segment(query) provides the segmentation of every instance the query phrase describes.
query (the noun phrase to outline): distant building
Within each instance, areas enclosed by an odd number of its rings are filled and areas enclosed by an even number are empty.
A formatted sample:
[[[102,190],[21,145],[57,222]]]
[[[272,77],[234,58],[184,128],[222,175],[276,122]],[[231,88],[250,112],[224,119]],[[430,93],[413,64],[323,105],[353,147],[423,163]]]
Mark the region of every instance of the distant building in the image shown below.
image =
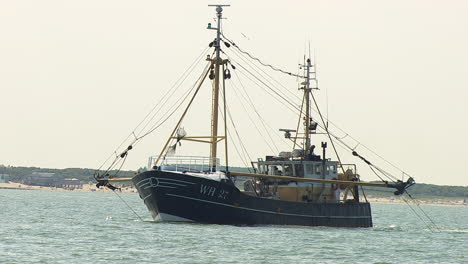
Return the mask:
[[[56,187],[61,185],[63,181],[63,177],[56,176],[55,173],[34,172],[32,174],[24,178],[23,184],[32,185],[50,187]]]
[[[0,174],[0,183],[8,183],[10,178],[8,174]]]
[[[80,180],[75,178],[67,178],[63,180],[61,186],[60,186],[61,188],[70,189],[81,189],[83,186]]]

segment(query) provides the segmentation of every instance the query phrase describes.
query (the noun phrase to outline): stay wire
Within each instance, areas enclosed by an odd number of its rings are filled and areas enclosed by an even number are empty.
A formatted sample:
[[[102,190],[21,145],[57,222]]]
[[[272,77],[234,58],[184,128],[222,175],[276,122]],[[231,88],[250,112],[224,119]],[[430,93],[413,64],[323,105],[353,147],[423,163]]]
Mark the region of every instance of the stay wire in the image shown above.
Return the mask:
[[[345,134],[342,138],[343,139],[347,137],[348,137],[356,143],[354,145],[360,146],[367,150],[383,161],[388,164],[395,169],[407,176],[411,177],[411,175],[407,173],[393,163],[383,157],[369,147],[363,144],[344,130],[341,128],[336,124],[328,119],[326,121],[340,131]],[[341,138],[335,135],[334,135],[335,138],[338,139]],[[354,148],[349,148],[352,149]]]
[[[260,76],[265,82],[263,83],[268,83],[268,85],[264,84],[271,90],[282,97],[286,99],[283,100],[291,102],[294,101],[298,101],[302,100],[298,96],[294,94],[282,85],[280,85],[284,88],[279,88],[271,81],[266,77],[264,75],[268,76],[271,80],[278,82],[276,80],[266,73],[259,67],[254,63],[250,61],[244,56],[242,56],[235,52],[233,52],[233,56],[234,55],[244,63],[246,67],[243,68],[249,67],[255,74],[252,75],[256,76]],[[226,53],[224,54],[230,58],[233,58]],[[283,90],[289,93],[291,95],[287,95]],[[240,61],[236,61],[237,64]],[[263,74],[259,72],[259,71],[263,72]],[[292,96],[293,98],[289,97]]]
[[[245,153],[243,153],[244,155],[241,154],[237,147],[237,146],[238,145],[233,142],[232,144],[239,158],[246,168],[251,172],[249,166],[245,160],[245,159],[249,160],[245,157]],[[232,141],[234,141],[234,138],[231,133],[229,127],[227,127],[227,133]],[[220,109],[219,109],[223,120],[224,121],[226,122],[225,116],[222,110]],[[240,144],[241,146],[242,142],[239,137],[237,140],[241,143]],[[223,95],[223,93],[221,90],[221,95]],[[220,108],[220,106],[218,107]],[[233,122],[232,120],[231,122]],[[227,109],[227,106],[226,107]]]
[[[237,53],[235,52],[237,51],[233,50],[233,53],[236,53],[236,56],[237,56],[252,67],[253,69],[257,69],[262,72],[262,73],[268,77],[274,82],[281,86],[283,90],[289,93],[289,95],[296,99],[297,101],[301,100],[301,98],[291,91],[281,83],[266,72],[260,67],[256,64],[255,63],[251,63],[247,60],[246,56],[241,53]],[[276,86],[271,82],[269,80],[269,82],[272,86]],[[284,96],[286,97],[287,96],[283,93]],[[258,71],[255,72],[259,73]],[[269,79],[264,78],[267,80]],[[279,89],[280,91],[282,90],[280,89]]]
[[[406,195],[408,195],[408,196],[411,200],[419,209],[424,215],[432,224],[439,232],[440,230],[440,228],[438,226],[432,219],[420,206],[420,202],[415,198],[413,198],[411,194],[407,191],[405,191]]]
[[[395,182],[398,178],[387,172],[375,165],[371,163],[370,166],[371,166],[380,172],[388,178],[389,178],[390,181]],[[353,151],[356,149],[354,148],[353,148],[346,143],[341,139],[332,133],[332,132],[328,132],[330,135],[334,137],[339,144],[341,144],[342,147],[348,150]],[[323,128],[321,124],[318,124],[319,127],[324,130],[325,133],[328,133],[327,132],[326,128]]]
[[[131,144],[133,147],[136,146],[141,139],[153,132],[163,124],[179,109],[189,96],[196,86],[196,84],[201,80],[199,79],[203,77],[199,77],[199,78],[192,87],[186,94],[185,97],[182,97],[178,99],[176,103],[176,104],[172,105],[171,108],[163,114],[162,116],[150,130],[143,135],[135,139]],[[113,152],[117,155],[116,156],[114,160],[109,167],[103,174],[105,175],[115,167],[118,162],[118,161],[120,157],[117,153],[118,152]],[[160,122],[164,116],[165,115],[171,110],[172,107],[173,109],[174,108],[170,114],[161,122]],[[203,72],[206,72],[209,67],[209,63],[205,68]],[[179,102],[181,104],[177,104]]]
[[[370,164],[369,167],[374,174],[383,182],[385,182],[385,181],[374,169]]]
[[[401,199],[402,197],[402,199],[408,206],[413,212],[426,226],[433,234],[434,232],[434,231],[430,225],[425,221],[421,215],[417,213],[407,200],[402,196]]]
[[[411,177],[411,175],[410,175],[394,164],[388,160],[384,158],[373,150],[363,144],[362,144],[356,139],[347,133],[342,129],[334,123],[330,121],[327,116],[327,125],[329,121],[334,127],[335,127],[343,132],[347,135],[357,143],[363,147],[391,166],[395,169],[408,176]],[[272,68],[274,70],[294,76],[302,78],[306,78],[303,76],[301,76],[297,74],[292,74],[289,72],[284,71],[273,66],[262,62],[261,60],[253,56],[249,53],[244,51],[237,45],[223,34],[223,38],[225,39],[240,52],[248,56],[252,59],[255,60],[261,64],[261,65]]]
[[[248,158],[248,160],[252,161],[252,160],[240,136],[238,131],[231,114],[230,111],[229,107],[227,107],[227,113],[228,117],[231,122],[232,126],[233,127],[235,132],[237,136],[242,150],[245,156],[246,155]]]
[[[324,128],[325,131],[329,137],[331,143],[335,153],[341,165],[341,161],[338,153],[337,152],[334,142],[331,137],[332,135],[336,138],[339,138],[332,134],[331,134],[328,128],[328,119],[326,124],[325,121],[323,117],[315,99],[314,95],[311,93],[313,99],[316,106],[315,112],[318,113],[322,121]],[[397,178],[388,173],[377,167],[374,167],[377,169],[393,181]],[[243,65],[236,62],[238,65],[248,72],[253,76],[258,79],[254,74],[250,73]],[[289,100],[285,99],[283,96],[278,93],[274,91],[276,95],[280,96],[283,100],[289,103],[290,103]],[[267,88],[268,86],[271,90],[273,89],[260,80]],[[301,108],[300,112],[304,111]],[[381,178],[383,180],[380,176],[377,177]],[[394,179],[391,178],[393,177]]]
[[[316,100],[314,95],[310,90],[309,92],[312,98],[317,111],[323,124],[325,128],[325,130],[334,150],[334,151],[339,163],[342,170],[343,174],[345,174],[345,172],[343,166],[341,166],[343,164],[339,155],[337,151],[333,140],[326,124],[319,108]]]
[[[293,151],[297,144],[296,141],[297,143],[297,138],[299,134],[299,129],[301,121],[304,105],[305,101],[305,97],[303,97],[301,105],[301,110],[297,124],[296,131],[296,136],[293,141],[293,149],[292,147]]]
[[[296,114],[301,111],[298,107],[282,96],[276,91],[269,86],[255,75],[251,72],[246,69],[243,65],[236,62],[237,65],[243,69],[251,76],[279,97],[280,97],[280,99],[271,94],[272,93],[266,92],[269,94],[276,100],[282,104],[292,112]],[[262,87],[258,82],[254,81],[248,76],[241,71],[241,73],[259,87],[262,88]],[[288,107],[287,103],[288,104],[290,105]],[[264,91],[268,91],[266,90],[264,89]]]
[[[245,62],[252,68],[254,67],[261,71],[272,80],[277,83],[284,88],[284,90],[290,93],[297,101],[301,100],[300,98],[295,95],[291,92],[283,85],[259,67],[253,63],[251,63],[238,55],[237,55],[239,58]],[[275,145],[275,149],[276,147],[278,152],[279,151],[274,140],[272,139],[265,126],[268,126],[271,131],[276,131],[267,123],[264,120],[259,114],[251,100],[249,96],[246,96],[248,100],[249,103],[259,117],[259,118],[262,123],[262,125],[270,138],[271,142]],[[265,77],[261,75],[258,71],[254,69],[257,74],[261,76],[271,85],[272,89],[277,89],[278,93],[279,93],[285,98],[287,98],[286,101],[293,101],[284,93],[270,81]],[[244,86],[240,80],[241,80],[237,74],[236,71],[234,71],[244,92],[244,93],[248,95]],[[285,141],[284,138],[280,137],[280,141]],[[225,53],[230,59],[231,57]],[[275,133],[273,134],[277,135],[279,134]],[[300,112],[301,110],[302,112],[302,106],[301,108]]]
[[[252,111],[256,114],[260,121],[268,137],[276,150],[278,152],[278,148],[271,137],[270,133],[268,133],[268,131],[261,116],[251,102],[249,102],[250,98],[245,99],[245,95],[239,90],[239,95],[236,88],[236,86],[233,81],[231,84],[234,89],[232,89],[236,95],[239,102],[249,118],[249,119],[257,131],[262,137],[263,138],[265,138],[255,122],[253,120],[249,112],[244,105],[241,100],[241,99],[245,100],[250,107],[255,111]],[[242,88],[243,89],[244,89],[243,85],[239,78],[238,77],[236,72],[235,74],[236,78],[240,84]],[[266,139],[265,142],[272,152],[274,152],[274,151],[270,144]]]
[[[245,97],[248,104],[249,104],[254,111],[258,117],[265,131],[270,138],[270,139],[277,149],[275,142],[271,137],[270,134],[272,133],[268,133],[268,129],[265,127],[268,127],[273,134],[278,135],[276,132],[265,120],[255,106],[255,105],[252,100],[248,95],[247,91],[244,84],[242,83],[241,79],[237,73],[237,71],[234,71],[234,74],[242,89],[243,90],[239,92],[245,100]],[[280,140],[285,141],[283,140],[285,139],[280,137]]]
[[[163,124],[181,107],[190,95],[200,81],[203,77],[204,74],[210,66],[210,64],[208,64],[204,69],[202,74],[201,74],[197,80],[185,95],[185,96],[181,97],[163,114],[159,120],[155,122],[155,123],[146,133],[139,137],[139,139],[140,139],[152,133],[153,132]],[[171,113],[167,116],[164,119],[164,115],[168,114],[171,109],[173,109]]]
[[[198,93],[205,78],[208,74],[211,64],[211,62],[209,62],[204,69],[203,73],[200,76],[194,84],[191,90],[191,92],[194,88],[195,90],[193,94],[189,93],[186,96],[183,101],[179,104],[178,108],[183,104],[190,94],[191,98],[176,126],[173,133],[175,133],[177,130],[181,125],[185,117],[185,115],[193,102],[193,101]],[[173,142],[174,139],[169,139],[167,144],[166,144],[164,148],[165,148],[169,146],[168,144]],[[163,161],[164,160],[167,154],[167,150],[166,153],[163,157]],[[172,134],[171,137],[173,136]]]
[[[168,89],[165,94],[148,113],[139,123],[132,131],[121,143],[115,150],[102,164],[96,171],[96,172],[100,170],[109,160],[113,155],[113,154],[117,152],[128,139],[133,135],[137,138],[138,138],[135,134],[135,132],[138,128],[148,117],[157,107],[169,93],[169,92],[174,90],[172,89],[179,83],[181,79],[185,76],[185,77],[182,81],[177,87],[176,89],[178,89],[183,82],[187,77],[193,69],[193,67],[200,59],[203,55],[209,48],[210,47],[206,48],[205,48],[195,60],[185,71],[174,84],[171,88]],[[148,121],[149,122],[152,120]]]
[[[248,56],[253,60],[257,61],[258,62],[262,65],[266,67],[268,67],[275,71],[277,71],[288,75],[297,77],[304,78],[304,76],[302,76],[286,71],[276,67],[270,64],[265,63],[261,60],[260,59],[253,56],[249,53],[243,50],[239,47],[234,42],[230,40],[223,34],[222,35],[225,40],[226,40],[234,47],[242,53]]]
[[[198,64],[203,56],[209,48],[210,47],[207,47],[199,54],[195,61],[193,61],[191,65],[186,70],[183,74],[174,84],[163,97],[161,100],[163,100],[167,97],[168,98],[172,97],[174,94],[181,86],[188,77],[193,71],[195,68],[196,64]],[[136,134],[140,135],[160,111],[164,105],[168,102],[167,98],[166,100],[156,112],[155,112],[151,118],[141,130]],[[151,112],[155,110],[156,106],[151,110]],[[145,117],[145,119],[147,118],[149,114]],[[169,92],[171,92],[170,94],[169,96]],[[134,133],[136,130],[135,128]]]
[[[121,196],[114,190],[112,192],[117,195],[118,198],[133,212],[140,220],[141,221],[143,222],[144,221],[136,212]]]
[[[153,132],[170,118],[180,107],[185,101],[195,88],[197,84],[200,80],[202,78],[203,74],[207,69],[209,65],[204,68],[202,75],[200,75],[196,82],[195,82],[185,95],[185,97],[183,96],[178,98],[176,102],[175,101],[168,110],[164,113],[161,116],[155,123],[146,133],[141,136],[137,138],[140,139],[148,135]],[[165,118],[163,117],[168,114],[171,110],[171,109],[175,109]],[[162,122],[160,121],[163,120]]]

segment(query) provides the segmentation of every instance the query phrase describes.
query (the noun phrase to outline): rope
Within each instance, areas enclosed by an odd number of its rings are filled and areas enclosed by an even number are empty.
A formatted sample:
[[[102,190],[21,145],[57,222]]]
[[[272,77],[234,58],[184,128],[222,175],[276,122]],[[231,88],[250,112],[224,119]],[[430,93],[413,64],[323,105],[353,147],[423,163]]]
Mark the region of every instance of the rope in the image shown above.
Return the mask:
[[[114,192],[120,200],[123,201],[124,204],[139,218],[143,223],[144,220],[135,212],[137,211],[134,211],[122,197],[116,192],[114,191],[116,190],[113,190],[113,194]]]
[[[170,98],[177,91],[192,72],[195,68],[195,65],[200,62],[201,59],[205,53],[209,48],[209,47],[203,50],[192,63],[179,78],[165,94],[161,99],[158,104],[167,97],[168,98]],[[159,109],[152,115],[151,119],[147,121],[146,125],[142,128],[141,128],[139,133],[137,134],[140,135],[143,131],[150,123],[161,110],[164,105],[169,101],[166,99]],[[134,133],[137,129],[150,114],[156,109],[157,105],[156,104],[153,108],[134,130]],[[136,138],[140,138],[137,135]]]
[[[286,87],[281,83],[274,78],[266,72],[260,67],[256,64],[254,63],[250,63],[247,60],[246,56],[239,52],[236,52],[236,50],[233,50],[236,56],[237,56],[243,60],[244,62],[249,63],[249,64],[253,69],[254,67],[260,71],[269,78],[284,89],[284,91],[288,92],[290,96],[291,96],[297,100],[297,101],[301,100],[301,98],[297,96],[298,95],[292,92]],[[272,86],[274,86],[273,83],[269,82]],[[257,70],[256,72],[260,75],[260,74]]]
[[[302,76],[286,71],[276,67],[270,64],[265,63],[260,60],[260,59],[253,56],[249,53],[243,50],[232,41],[227,38],[223,33],[222,35],[225,40],[226,40],[234,47],[240,52],[248,56],[252,59],[258,62],[262,65],[266,67],[268,67],[275,71],[279,72],[292,76],[303,78],[305,78],[306,77]]]
[[[272,138],[271,137],[271,133],[269,133],[266,127],[267,125],[270,130],[271,131],[275,131],[262,117],[262,116],[255,106],[255,105],[251,99],[248,95],[247,91],[244,84],[241,81],[236,71],[234,71],[234,74],[242,89],[243,93],[240,93],[242,97],[247,99],[247,102],[252,108],[261,122],[261,123],[263,127],[273,144],[275,144]],[[284,138],[280,137],[279,138],[284,141]],[[278,135],[277,133],[273,133],[273,134]],[[232,83],[233,85],[234,87],[234,83]],[[236,90],[234,89],[233,89],[234,91]]]
[[[329,136],[332,144],[336,154],[336,150],[333,142],[331,139],[328,128],[330,123],[335,127],[346,134],[343,139],[348,136],[353,140],[359,144],[357,145],[362,145],[363,147],[394,168],[399,171],[406,175],[411,176],[405,172],[401,169],[368,147],[362,144],[357,140],[351,136],[342,129],[332,122],[327,118],[326,123],[324,122],[323,117],[321,117],[323,123],[325,127],[325,131]],[[262,65],[270,68],[276,71],[284,73],[289,75],[304,78],[306,77],[300,75],[285,71],[274,66],[263,62],[260,59],[253,56],[249,53],[243,50],[235,43],[228,38],[222,33],[223,38],[227,41],[233,46],[241,53],[258,62]],[[374,167],[379,170],[380,170],[382,174],[386,175],[387,177],[397,179],[397,177],[395,177],[389,173],[384,171],[378,167]],[[317,111],[313,110],[316,112],[320,112],[317,107]],[[333,136],[338,139],[334,134]],[[328,98],[328,93],[327,96]]]
[[[432,224],[436,229],[440,231],[440,229],[428,214],[420,207],[420,203],[417,199],[413,198],[411,194],[409,192],[405,191],[405,192],[411,200],[412,201],[414,202],[419,209],[424,215]]]
[[[409,207],[413,212],[426,226],[433,234],[434,232],[434,231],[430,225],[422,218],[404,197],[401,197],[402,199]]]
[[[243,151],[244,155],[245,156],[242,156],[238,149],[236,144],[232,143],[232,144],[234,147],[239,158],[244,165],[248,170],[250,173],[251,171],[248,164],[246,163],[245,159],[250,159],[250,157],[246,158],[245,155],[245,153],[249,154],[248,153]],[[230,132],[230,130],[231,129],[227,128],[227,135],[228,133],[230,140],[231,138],[234,143],[234,138]],[[238,140],[242,148],[243,144],[237,132],[236,130],[236,132],[238,137],[237,141]],[[226,121],[225,116],[223,111],[220,111],[223,121]],[[234,123],[231,117],[230,119],[232,123]],[[223,93],[221,90],[221,94],[223,95]],[[229,113],[228,114],[229,116]]]
[[[273,96],[271,93],[267,92],[268,93],[274,97],[275,99],[282,104],[292,112],[297,115],[297,112],[300,112],[300,109],[286,98],[278,93],[278,92],[271,87],[269,86],[263,81],[244,67],[243,65],[236,62],[238,66],[245,70],[245,71],[271,91],[283,100],[284,101],[279,100],[278,98]],[[245,76],[250,80],[256,84],[257,86],[262,87],[261,85],[260,85],[251,78],[246,75],[243,76]]]
[[[152,132],[165,122],[178,108],[177,108],[161,123],[157,126],[152,128],[149,132],[139,137],[135,133],[136,131],[163,101],[166,97],[170,97],[172,95],[181,87],[182,83],[186,80],[190,73],[194,70],[195,66],[200,60],[205,52],[209,49],[209,47],[204,49],[184,72],[174,84],[167,90],[165,94],[139,123],[125,139],[121,143],[116,149],[101,165],[95,172],[95,174],[104,166],[124,143],[133,135],[135,139],[130,145],[134,144],[139,140]],[[168,101],[169,100],[165,100],[161,106],[146,123],[146,125],[142,128],[138,134],[140,135],[143,131],[150,123]],[[108,173],[112,169],[119,157],[117,154],[114,160],[104,174]],[[172,92],[170,96],[170,92]],[[157,120],[160,121],[161,119]]]
[[[233,54],[239,59],[255,73],[248,72],[253,76],[260,81],[271,90],[282,97],[287,99],[284,101],[299,101],[302,99],[293,93],[288,89],[281,84],[282,88],[277,87],[270,79],[278,83],[278,82],[259,67],[254,63],[250,62],[246,57],[241,54],[234,52]],[[232,57],[225,53],[226,56],[232,60]],[[265,82],[261,81],[258,76],[262,77]],[[243,68],[247,71],[247,68],[240,65]],[[236,64],[240,62],[234,60]],[[287,95],[284,91],[288,92]]]
[[[240,99],[240,97],[243,99],[248,102],[248,103],[258,117],[268,137],[276,150],[276,152],[278,152],[278,148],[271,137],[271,135],[266,128],[263,120],[257,110],[254,106],[249,97],[247,95],[247,100],[245,98],[244,94],[240,93],[240,90],[239,92],[241,96],[240,96],[236,90],[236,86],[233,82],[232,85],[234,89],[232,89],[236,95],[239,103],[242,107],[249,119],[257,131],[262,137],[270,150],[270,151],[275,152],[268,141],[265,138],[262,133],[255,122],[253,120],[249,112],[244,105]],[[243,85],[240,80],[241,79],[237,78],[242,88],[243,90],[244,88],[244,93],[246,92]],[[238,77],[236,73],[235,72],[235,76]]]
[[[325,130],[334,150],[335,154],[337,157],[339,163],[342,164],[341,159],[337,151],[333,140],[328,129],[328,127],[329,126],[325,125],[324,119],[319,108],[314,95],[311,91],[310,93],[312,98],[323,124],[324,124]],[[343,166],[340,166],[344,175],[345,172]]]

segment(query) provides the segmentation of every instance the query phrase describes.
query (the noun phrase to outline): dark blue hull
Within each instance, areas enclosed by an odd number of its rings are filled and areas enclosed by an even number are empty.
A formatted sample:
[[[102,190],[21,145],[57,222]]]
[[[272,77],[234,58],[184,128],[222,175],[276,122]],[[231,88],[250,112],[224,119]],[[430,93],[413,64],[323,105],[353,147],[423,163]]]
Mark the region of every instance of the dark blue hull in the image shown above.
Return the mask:
[[[142,199],[155,219],[191,221],[202,223],[242,225],[293,225],[316,226],[349,227],[372,227],[371,207],[369,203],[327,203],[293,202],[251,196],[243,193],[228,181],[219,181],[173,172],[153,170],[141,173],[134,177],[133,181]]]

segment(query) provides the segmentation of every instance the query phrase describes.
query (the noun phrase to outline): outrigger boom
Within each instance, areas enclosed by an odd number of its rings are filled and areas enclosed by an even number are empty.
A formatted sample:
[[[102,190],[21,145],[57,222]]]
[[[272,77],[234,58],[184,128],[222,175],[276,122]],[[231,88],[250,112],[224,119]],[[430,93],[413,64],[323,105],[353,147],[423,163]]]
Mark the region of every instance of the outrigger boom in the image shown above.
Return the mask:
[[[266,174],[249,173],[243,172],[236,172],[232,171],[228,173],[232,176],[238,176],[258,178],[265,178],[281,180],[286,180],[296,182],[310,182],[314,183],[337,184],[349,186],[367,186],[371,187],[394,188],[398,190],[393,194],[400,195],[404,193],[406,189],[415,184],[415,180],[411,177],[405,182],[399,180],[396,182],[386,182],[378,183],[368,182],[354,181],[332,180],[320,179],[308,178],[304,178],[285,176],[272,175]],[[125,182],[132,181],[132,178],[111,178],[106,180],[109,182]]]

